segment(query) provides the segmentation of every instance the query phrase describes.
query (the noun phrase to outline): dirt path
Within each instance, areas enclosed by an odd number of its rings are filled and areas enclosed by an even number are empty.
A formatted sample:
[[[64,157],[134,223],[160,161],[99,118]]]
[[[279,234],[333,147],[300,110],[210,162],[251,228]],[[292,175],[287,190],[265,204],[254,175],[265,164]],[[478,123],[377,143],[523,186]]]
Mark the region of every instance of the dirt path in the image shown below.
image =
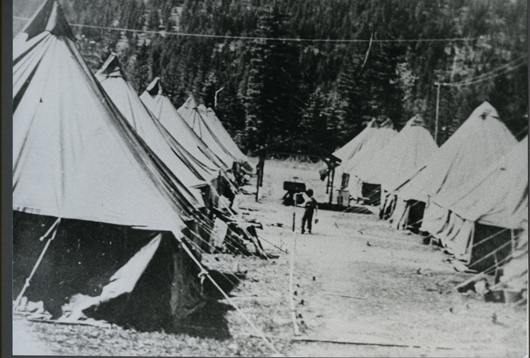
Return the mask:
[[[526,353],[526,312],[524,307],[503,310],[496,325],[492,321],[492,312],[504,308],[502,304],[484,302],[483,298],[447,291],[467,276],[455,272],[452,266],[444,261],[445,255],[434,247],[423,245],[419,236],[392,229],[389,224],[372,215],[319,211],[319,222],[314,228],[313,235],[298,235],[296,254],[296,296],[298,321],[305,337],[325,340],[402,345],[418,347],[398,347],[320,343],[294,343],[290,356],[372,356],[523,357]],[[279,206],[281,181],[285,179],[286,163],[268,163],[270,187],[266,187],[260,208],[264,221],[281,223],[283,227],[267,227],[266,234],[270,240],[287,247],[293,236],[290,232],[293,210],[299,221],[303,209]],[[298,169],[297,176],[314,188],[322,187],[311,170],[304,172]],[[450,279],[454,280],[442,285],[437,284]],[[325,193],[319,192],[321,199]]]
[[[297,235],[295,271],[295,305],[302,338],[364,343],[363,345],[295,342],[289,308],[289,255],[278,250],[275,245],[288,250],[294,236],[291,230],[293,211],[298,228],[303,209],[281,206],[282,182],[296,176],[314,190],[319,203],[326,200],[325,186],[318,178],[318,166],[297,163],[267,161],[262,199],[257,204],[252,196],[246,196],[242,205],[253,210],[246,213],[264,224],[264,230],[258,230],[267,251],[280,255],[273,260],[226,254],[203,255],[204,264],[211,269],[231,274],[244,273],[244,277],[230,293],[239,307],[270,339],[279,351],[289,356],[406,357],[524,357],[527,344],[526,307],[509,308],[499,313],[497,323],[492,323],[492,313],[505,307],[498,303],[488,303],[480,296],[446,292],[470,275],[457,274],[441,251],[421,243],[421,237],[392,229],[389,224],[372,215],[320,211],[312,235]],[[108,329],[86,326],[70,326],[28,322],[14,318],[15,353],[46,355],[51,351],[64,355],[149,356],[265,356],[273,354],[235,309],[218,294],[212,296],[211,309],[192,322],[195,326],[182,333],[144,332],[116,327]],[[367,345],[367,343],[402,345],[396,346]]]

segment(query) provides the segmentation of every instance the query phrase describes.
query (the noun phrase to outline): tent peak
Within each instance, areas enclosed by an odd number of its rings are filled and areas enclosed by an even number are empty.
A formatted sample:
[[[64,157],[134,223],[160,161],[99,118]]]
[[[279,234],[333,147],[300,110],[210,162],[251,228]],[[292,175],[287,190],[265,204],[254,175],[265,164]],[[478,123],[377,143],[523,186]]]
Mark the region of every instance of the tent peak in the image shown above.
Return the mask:
[[[192,109],[198,109],[199,107],[199,106],[193,95],[190,95],[186,101],[183,105],[185,108]]]
[[[492,118],[499,119],[499,117],[498,113],[494,107],[489,103],[489,102],[485,101],[483,103],[474,110],[471,116],[474,116],[482,118],[484,120],[488,118]]]
[[[74,35],[65,17],[62,9],[57,0],[47,0],[39,9],[35,14],[28,22],[27,24],[21,32],[27,34],[27,40],[28,40],[41,33],[47,31],[57,36],[66,36],[75,41]]]
[[[106,77],[121,77],[125,79],[125,76],[120,62],[118,58],[116,53],[112,52],[100,69],[95,74],[98,79]]]
[[[374,128],[378,127],[378,126],[377,122],[375,118],[373,118],[373,119],[366,123],[366,128]]]
[[[394,126],[392,121],[388,118],[385,121],[379,125],[379,128],[385,128],[394,129]]]
[[[413,127],[411,126],[417,126],[426,127],[426,123],[424,119],[420,114],[417,114],[411,118],[407,123],[407,126]]]
[[[149,93],[151,96],[160,95],[163,93],[161,84],[160,77],[156,77],[148,86],[145,91]]]

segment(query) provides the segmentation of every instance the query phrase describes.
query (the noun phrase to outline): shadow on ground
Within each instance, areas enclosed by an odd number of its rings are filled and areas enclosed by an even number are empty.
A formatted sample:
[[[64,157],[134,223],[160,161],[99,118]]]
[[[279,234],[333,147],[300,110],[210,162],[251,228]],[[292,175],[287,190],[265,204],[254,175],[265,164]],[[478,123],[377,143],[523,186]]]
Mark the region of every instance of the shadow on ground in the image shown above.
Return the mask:
[[[218,289],[209,279],[205,278],[203,285],[203,294],[206,300],[204,305],[190,316],[177,328],[175,333],[181,333],[200,338],[210,338],[222,340],[231,338],[226,313],[235,309],[233,306],[217,301],[225,298]],[[223,291],[229,295],[232,290],[234,290],[245,277],[244,274],[234,274],[212,270],[208,272],[212,278]]]

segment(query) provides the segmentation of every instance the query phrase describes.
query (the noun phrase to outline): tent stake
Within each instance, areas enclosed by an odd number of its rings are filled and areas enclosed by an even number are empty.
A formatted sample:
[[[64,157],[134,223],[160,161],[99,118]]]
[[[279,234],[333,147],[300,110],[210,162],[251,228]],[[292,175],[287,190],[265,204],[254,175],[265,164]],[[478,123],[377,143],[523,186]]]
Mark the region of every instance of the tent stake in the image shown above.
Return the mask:
[[[24,294],[26,289],[30,286],[30,282],[32,278],[40,264],[50,244],[54,239],[56,235],[57,231],[57,227],[61,220],[59,217],[55,222],[50,228],[41,238],[42,239],[49,235],[52,229],[54,230],[52,235],[45,245],[39,257],[30,274],[26,280],[23,287],[16,300],[14,306],[15,312],[18,308],[21,300]]]

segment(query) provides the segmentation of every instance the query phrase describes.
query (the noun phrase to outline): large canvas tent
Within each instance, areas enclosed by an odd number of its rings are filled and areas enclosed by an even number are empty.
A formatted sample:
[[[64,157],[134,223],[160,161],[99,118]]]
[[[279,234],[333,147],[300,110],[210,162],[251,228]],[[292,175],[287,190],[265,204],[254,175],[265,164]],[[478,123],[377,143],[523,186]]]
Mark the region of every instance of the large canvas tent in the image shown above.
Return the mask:
[[[470,264],[497,249],[511,239],[514,233],[509,230],[515,231],[524,229],[528,224],[528,137],[514,146],[505,156],[465,184],[451,191],[433,197],[430,204],[447,210],[445,221],[440,230],[430,234],[440,239],[445,246],[459,258]],[[486,242],[481,243],[484,237],[477,237],[476,230],[478,224],[496,228],[497,234]],[[506,245],[505,255],[512,249]],[[502,260],[501,252],[496,258]]]
[[[367,125],[365,129],[342,147],[337,150],[332,155],[340,159],[343,164],[353,158],[362,148],[370,136],[374,133],[377,126],[376,120],[374,117]]]
[[[228,168],[232,168],[234,163],[239,160],[221,141],[214,133],[208,122],[206,106],[197,104],[193,97],[190,96],[182,106],[178,110],[179,113],[189,126],[208,147]]]
[[[123,314],[105,319],[151,328],[158,326],[163,318],[164,324],[173,325],[192,311],[201,301],[195,267],[178,242],[188,230],[184,220],[183,199],[176,178],[169,178],[161,169],[161,162],[136,133],[105,93],[89,69],[76,48],[73,35],[58,2],[49,0],[44,3],[13,42],[13,167],[14,253],[15,293],[19,295],[21,284],[28,276],[43,245],[47,251],[25,294],[35,300],[41,300],[58,316],[62,311],[56,308],[77,294],[90,297],[89,301],[101,306],[120,303]],[[142,305],[157,312],[156,316],[140,315]],[[46,245],[37,238],[49,228]],[[121,269],[131,261],[138,264],[134,270]],[[155,278],[150,276],[161,269],[167,274]],[[139,284],[156,282],[155,286]]]
[[[163,90],[159,79],[157,76],[142,94],[140,97],[141,100],[149,110],[160,122],[173,138],[189,153],[190,159],[194,160],[196,166],[212,173],[218,173],[216,178],[211,174],[209,182],[215,180],[215,186],[219,194],[233,200],[236,189],[226,171],[230,169],[220,160],[217,157],[187,124],[168,98],[163,94]]]
[[[391,119],[387,119],[377,127],[371,134],[366,136],[360,149],[348,160],[342,163],[344,173],[348,173],[350,177],[348,188],[350,195],[355,199],[362,198],[368,198],[370,203],[378,203],[379,196],[375,191],[379,191],[378,186],[368,184],[381,184],[379,183],[370,183],[371,178],[366,176],[371,170],[374,159],[381,155],[385,155],[385,148],[391,140],[397,133],[394,129]]]
[[[200,165],[213,171],[221,169],[230,169],[223,163],[217,157],[195,133],[187,124],[168,98],[163,93],[162,86],[160,82],[160,78],[156,77],[142,94],[140,98],[145,105],[154,115],[166,129],[196,160]]]
[[[408,225],[409,213],[411,206],[419,202],[428,204],[429,198],[438,195],[442,195],[459,187],[493,163],[497,161],[515,145],[516,140],[506,127],[499,119],[497,111],[487,102],[485,102],[474,110],[470,116],[446,142],[432,155],[425,167],[420,169],[413,177],[399,189],[397,194],[398,198],[393,215],[394,225],[399,228],[404,228]],[[425,210],[421,227],[422,231],[436,232],[443,223],[444,211],[431,206]],[[414,222],[422,218],[415,217]]]
[[[430,133],[425,127],[425,121],[420,115],[416,115],[408,121],[404,128],[395,136],[380,154],[373,162],[373,165],[366,170],[365,177],[366,182],[381,185],[383,211],[390,211],[395,199],[394,191],[420,168],[424,166],[429,158],[438,148]]]
[[[219,138],[223,145],[229,152],[233,156],[239,161],[243,163],[248,162],[248,157],[245,155],[234,141],[232,137],[225,128],[215,113],[214,109],[208,108],[206,113],[209,120],[206,121],[206,123],[211,129],[218,139]]]
[[[408,121],[404,128],[396,135],[391,138],[386,146],[383,143],[381,149],[373,159],[363,162],[358,175],[364,183],[379,184],[387,191],[393,191],[402,183],[413,174],[415,169],[424,165],[429,158],[435,151],[438,148],[434,140],[429,132],[425,127],[425,122],[420,115],[416,115]]]
[[[169,170],[173,176],[178,177],[183,185],[179,187],[180,191],[186,194],[189,204],[198,207],[202,206],[202,196],[199,188],[208,186],[207,182],[201,179],[198,172],[194,173],[192,163],[185,155],[185,151],[150,112],[146,108],[130,84],[126,81],[119,61],[115,54],[111,54],[107,60],[95,75],[113,102],[129,123],[160,159]]]

